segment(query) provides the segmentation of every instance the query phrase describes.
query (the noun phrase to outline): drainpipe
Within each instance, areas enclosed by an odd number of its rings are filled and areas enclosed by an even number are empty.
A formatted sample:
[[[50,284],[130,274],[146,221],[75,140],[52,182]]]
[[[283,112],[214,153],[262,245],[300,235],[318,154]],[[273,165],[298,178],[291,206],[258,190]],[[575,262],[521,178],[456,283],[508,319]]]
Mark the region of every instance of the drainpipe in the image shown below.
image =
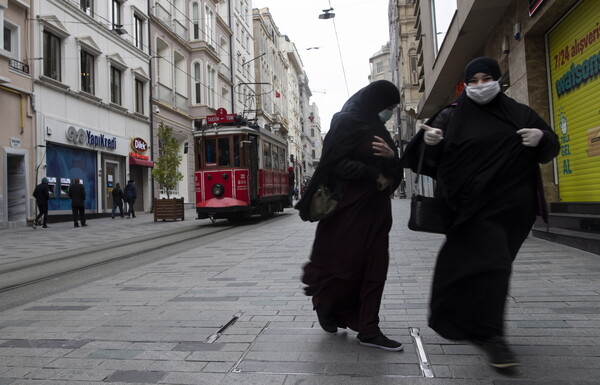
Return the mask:
[[[149,65],[149,76],[150,80],[149,89],[149,106],[150,128],[150,147],[152,150],[150,154],[151,161],[154,161],[154,121],[153,117],[154,113],[152,99],[153,101],[153,91],[154,81],[152,61],[154,55],[152,54],[152,50],[151,19],[151,4],[152,0],[147,0],[148,14],[148,53],[150,57],[148,65]],[[154,209],[153,205],[155,188],[154,185],[154,178],[151,177],[151,213]]]
[[[231,90],[231,113],[234,114],[235,112],[235,100],[236,98],[234,92],[235,87],[234,80],[233,57],[233,34],[229,36],[230,43],[229,41],[230,57],[230,65],[231,83],[232,81]],[[228,6],[228,11],[229,27],[233,32],[232,12],[231,12],[233,4],[230,0]]]

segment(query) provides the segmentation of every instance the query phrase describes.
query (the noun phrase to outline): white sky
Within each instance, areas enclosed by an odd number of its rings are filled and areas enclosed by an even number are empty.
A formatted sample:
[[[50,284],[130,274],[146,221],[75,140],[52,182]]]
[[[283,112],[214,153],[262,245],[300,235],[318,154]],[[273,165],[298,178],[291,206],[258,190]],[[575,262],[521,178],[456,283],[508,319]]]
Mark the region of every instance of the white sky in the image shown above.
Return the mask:
[[[389,0],[252,0],[253,9],[268,7],[278,28],[282,34],[287,35],[296,46],[303,62],[313,94],[311,101],[317,104],[321,118],[321,128],[324,133],[328,130],[332,115],[341,109],[344,103],[352,94],[368,84],[368,77],[370,73],[369,58],[379,51],[389,39],[388,8]],[[317,17],[331,6],[336,18],[325,20]],[[442,4],[451,8],[457,3],[453,0],[437,0]],[[453,11],[448,12],[439,12],[438,16],[448,15],[452,17]],[[344,81],[340,51],[346,76]],[[311,47],[320,47],[317,49],[306,50]],[[335,29],[339,42],[339,50]]]
[[[317,104],[321,118],[321,128],[324,133],[328,130],[332,115],[340,109],[349,96],[346,89],[333,21],[336,27],[350,95],[368,84],[368,77],[370,73],[369,58],[378,51],[389,40],[388,17],[388,0],[252,0],[253,8],[268,7],[281,33],[287,35],[296,46],[301,57],[313,95],[310,101]],[[324,9],[330,9],[330,3],[336,18],[325,20],[317,18]],[[305,50],[311,47],[321,47],[318,49]]]

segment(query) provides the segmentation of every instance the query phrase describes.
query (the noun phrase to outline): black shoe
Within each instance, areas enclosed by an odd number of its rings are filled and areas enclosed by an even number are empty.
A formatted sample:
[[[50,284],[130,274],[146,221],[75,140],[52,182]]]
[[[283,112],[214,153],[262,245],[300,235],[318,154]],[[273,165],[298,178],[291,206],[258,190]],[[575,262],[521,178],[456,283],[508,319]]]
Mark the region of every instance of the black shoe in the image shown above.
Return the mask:
[[[80,226],[85,227],[87,226],[87,224],[83,224]]]
[[[496,336],[480,341],[480,346],[485,350],[490,365],[496,368],[503,369],[518,366],[519,362],[514,355],[501,336]]]
[[[74,227],[80,227],[79,224],[74,224]]]
[[[50,228],[46,225],[41,226],[45,229]]]
[[[316,310],[319,323],[323,330],[329,333],[334,334],[337,332],[337,325],[335,320],[332,316],[325,314]]]
[[[364,346],[371,347],[379,348],[388,351],[403,351],[403,345],[396,341],[390,339],[383,335],[381,335],[368,339],[362,339],[359,343]]]
[[[116,217],[112,216],[110,217],[113,219]]]

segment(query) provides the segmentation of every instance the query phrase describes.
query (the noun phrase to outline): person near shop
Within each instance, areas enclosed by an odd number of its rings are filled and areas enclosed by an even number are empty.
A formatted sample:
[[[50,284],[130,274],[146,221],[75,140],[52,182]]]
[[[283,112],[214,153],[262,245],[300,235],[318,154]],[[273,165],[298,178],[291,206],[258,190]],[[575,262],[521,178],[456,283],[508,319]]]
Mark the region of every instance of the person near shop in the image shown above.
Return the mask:
[[[289,188],[288,192],[289,202],[289,207],[293,207],[293,201],[295,193],[295,177],[294,168],[290,165],[288,168],[288,180]]]
[[[120,183],[116,183],[116,187],[112,190],[112,198],[113,202],[112,209],[112,214],[113,215],[110,217],[114,219],[117,206],[119,208],[120,216],[122,219],[124,217],[123,208],[123,198],[124,194],[122,189],[121,188]]]
[[[38,213],[33,222],[33,229],[40,225],[40,220],[43,216],[42,227],[44,228],[48,228],[47,224],[48,210],[48,202],[50,198],[50,194],[49,181],[47,177],[43,177],[41,183],[37,185],[33,192],[33,196],[36,200],[36,204],[38,209]]]
[[[519,103],[502,93],[500,84],[501,72],[496,60],[482,56],[469,62],[464,73],[465,89],[455,103],[441,110],[408,145],[402,160],[414,170],[424,141],[426,163],[430,168],[427,173],[436,179],[436,196],[444,200],[455,214],[453,224],[438,255],[434,273],[430,301],[429,326],[443,337],[452,340],[466,340],[483,347],[492,366],[505,369],[519,364],[505,340],[505,307],[513,261],[535,222],[537,208],[544,208],[539,163],[550,162],[559,152],[559,142],[557,136],[543,119],[529,107]]]
[[[392,224],[391,195],[400,181],[399,159],[392,139],[384,124],[391,116],[400,99],[399,91],[393,83],[382,80],[373,82],[350,97],[341,110],[334,115],[329,131],[324,140],[324,145],[320,163],[296,206],[303,220],[309,220],[310,199],[321,183],[328,184],[332,190],[341,191],[341,198],[334,212],[327,218],[318,223],[309,262],[303,268],[302,282],[306,285],[305,294],[310,296],[320,325],[326,332],[336,333],[338,328],[349,328],[358,332],[357,337],[361,345],[392,351],[403,350],[402,344],[385,336],[379,327],[379,313],[389,262],[389,233]]]
[[[137,190],[134,179],[130,179],[125,187],[124,192],[124,198],[128,206],[127,211],[127,218],[135,218],[134,204],[137,198]]]
[[[68,191],[68,195],[71,200],[72,212],[73,219],[74,223],[74,227],[79,227],[79,221],[82,227],[87,226],[86,222],[85,213],[85,204],[86,194],[85,189],[80,179],[75,178]]]

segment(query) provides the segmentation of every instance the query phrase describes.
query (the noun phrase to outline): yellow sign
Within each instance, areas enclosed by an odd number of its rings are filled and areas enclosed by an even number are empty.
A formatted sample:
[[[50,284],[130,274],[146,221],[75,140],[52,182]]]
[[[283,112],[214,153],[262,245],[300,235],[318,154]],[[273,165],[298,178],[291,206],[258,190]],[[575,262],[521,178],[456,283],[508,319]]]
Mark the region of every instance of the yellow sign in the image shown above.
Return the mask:
[[[561,141],[561,150],[557,158],[558,166],[560,200],[564,202],[600,202],[600,10],[597,0],[584,0],[575,8],[554,28],[547,35],[552,106],[554,128]]]

